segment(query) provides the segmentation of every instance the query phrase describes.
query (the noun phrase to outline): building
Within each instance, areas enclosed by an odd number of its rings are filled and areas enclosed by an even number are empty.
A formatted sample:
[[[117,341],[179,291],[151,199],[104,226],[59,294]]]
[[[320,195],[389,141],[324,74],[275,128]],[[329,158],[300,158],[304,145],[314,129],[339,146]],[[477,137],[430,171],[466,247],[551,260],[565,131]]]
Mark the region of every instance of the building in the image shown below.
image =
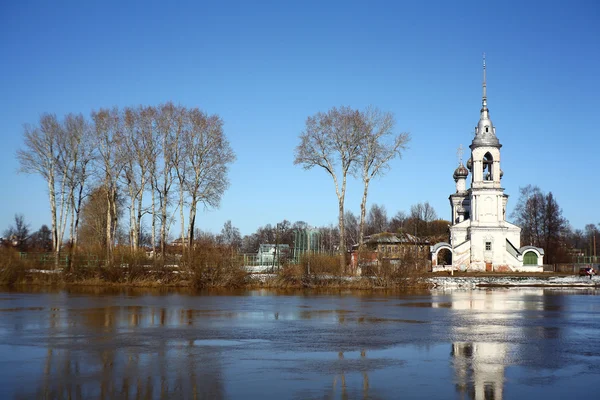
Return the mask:
[[[477,271],[515,271],[542,272],[544,249],[531,246],[520,247],[520,238],[521,228],[506,221],[506,209],[508,198],[501,183],[503,172],[501,168],[501,145],[496,134],[496,129],[492,123],[487,105],[486,80],[486,66],[484,57],[483,64],[483,95],[479,121],[475,129],[475,135],[470,146],[471,154],[466,166],[462,162],[462,145],[459,149],[459,165],[453,175],[456,186],[456,192],[449,196],[451,211],[450,243],[439,243],[432,247],[431,253],[433,271],[440,270],[437,266],[438,252],[449,251],[451,255],[451,268],[455,269]],[[471,175],[470,188],[467,188],[467,177]]]
[[[289,259],[290,253],[290,248],[289,244],[260,244],[259,249],[257,255],[257,261],[259,265],[279,265],[279,263]]]
[[[364,237],[364,248],[363,252],[359,254],[359,245],[353,246],[351,257],[351,263],[353,270],[357,271],[366,264],[371,266],[379,264],[380,261],[389,261],[393,264],[398,264],[409,256],[413,261],[424,260],[428,260],[430,243],[426,240],[406,233],[393,234],[393,233],[384,232]]]

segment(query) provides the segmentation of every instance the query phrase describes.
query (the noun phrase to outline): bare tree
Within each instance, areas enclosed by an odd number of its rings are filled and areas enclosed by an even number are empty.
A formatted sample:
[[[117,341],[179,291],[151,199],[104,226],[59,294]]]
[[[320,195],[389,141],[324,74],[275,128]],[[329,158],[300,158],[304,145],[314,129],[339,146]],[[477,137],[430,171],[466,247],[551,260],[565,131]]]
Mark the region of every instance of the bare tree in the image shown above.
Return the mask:
[[[157,114],[157,130],[160,142],[161,155],[160,156],[162,163],[159,168],[154,168],[153,184],[153,188],[158,196],[160,229],[160,251],[163,257],[165,256],[166,244],[168,232],[168,206],[170,203],[171,187],[174,179],[174,154],[180,127],[179,123],[177,107],[169,102],[159,107]]]
[[[40,227],[38,231],[33,233],[30,237],[30,244],[32,248],[36,251],[48,252],[52,251],[52,234],[49,228],[45,224]]]
[[[154,107],[139,107],[137,108],[125,108],[122,114],[124,125],[124,136],[120,150],[122,154],[123,164],[123,177],[125,181],[129,197],[130,224],[129,235],[130,244],[134,251],[138,249],[140,242],[142,217],[145,213],[143,203],[144,194],[148,185],[150,165],[156,154],[153,138],[153,129]]]
[[[29,238],[29,225],[25,221],[24,214],[15,214],[14,219],[14,226],[12,225],[7,228],[4,233],[5,237],[14,243],[16,243],[16,246],[19,251],[25,251],[27,248],[27,242]]]
[[[586,245],[589,249],[589,256],[597,256],[597,250],[596,252],[598,233],[598,229],[596,225],[592,224],[586,224],[584,228],[585,230],[585,237]]]
[[[546,262],[551,263],[563,261],[566,256],[563,252],[564,248],[562,245],[566,240],[568,228],[568,224],[562,215],[562,211],[552,193],[545,194],[536,186],[529,185],[520,189],[520,196],[512,215],[518,225],[521,226],[521,239],[522,243],[544,248],[546,256]]]
[[[158,219],[157,212],[157,198],[159,182],[160,168],[160,163],[159,158],[163,151],[162,148],[162,135],[158,128],[158,122],[160,110],[158,108],[152,110],[154,111],[150,117],[147,113],[145,123],[153,125],[155,129],[151,129],[149,133],[151,138],[150,143],[153,145],[149,145],[147,149],[146,155],[149,162],[148,169],[148,178],[151,190],[151,245],[154,253],[157,248],[157,243],[156,232],[157,234],[156,224]]]
[[[541,246],[542,240],[542,222],[544,218],[543,213],[544,195],[538,186],[528,185],[519,189],[520,196],[511,216],[515,219],[515,223],[521,227],[521,241],[525,244],[537,246]]]
[[[39,126],[24,125],[24,149],[18,151],[17,155],[20,165],[20,171],[27,173],[36,173],[42,176],[46,181],[48,188],[51,216],[52,247],[55,254],[55,265],[58,261],[60,252],[60,239],[62,236],[63,227],[60,223],[57,212],[57,196],[58,188],[57,168],[59,157],[59,147],[58,143],[61,136],[62,130],[60,124],[55,115],[45,114],[40,117]]]
[[[115,150],[120,148],[123,140],[122,121],[120,117],[118,109],[114,108],[112,110],[104,109],[92,112],[92,117],[94,125],[95,144],[99,155],[98,160],[98,171],[101,174],[106,196],[106,201],[107,205],[106,210],[107,214],[106,223],[106,243],[107,259],[112,260],[113,251],[115,242],[116,231],[118,223],[117,201],[119,186],[119,178],[123,169],[122,153]]]
[[[182,138],[183,145],[186,149],[185,155],[189,169],[188,178],[185,183],[186,190],[189,195],[190,206],[189,223],[189,241],[190,247],[193,242],[194,229],[198,202],[207,207],[218,207],[222,196],[229,184],[227,173],[229,165],[235,161],[235,156],[223,132],[223,123],[219,116],[215,115],[208,116],[197,108],[189,110],[190,128]]]
[[[394,134],[395,121],[393,115],[387,112],[383,113],[376,108],[370,107],[362,113],[363,125],[363,143],[361,147],[360,162],[362,166],[362,179],[364,187],[361,204],[359,245],[360,243],[361,247],[363,243],[366,209],[369,185],[372,179],[385,173],[390,167],[389,165],[390,161],[397,157],[401,157],[401,152],[407,148],[407,145],[410,140],[410,135],[407,133]]]
[[[397,233],[404,230],[404,225],[406,222],[408,218],[405,212],[403,211],[398,211],[395,216],[391,218],[389,227],[391,232]]]
[[[180,127],[179,133],[175,138],[173,157],[174,172],[177,178],[179,193],[179,201],[178,206],[180,214],[180,236],[183,245],[185,238],[185,217],[184,213],[186,182],[188,170],[187,150],[186,146],[187,144],[185,138],[191,134],[192,129],[189,112],[185,108],[179,107],[177,111],[178,124]]]
[[[416,236],[425,236],[429,235],[429,224],[433,221],[437,219],[437,214],[434,208],[427,202],[419,203],[411,206],[409,223],[407,225],[406,233],[414,234]]]
[[[322,168],[332,177],[338,200],[339,245],[340,263],[340,273],[344,272],[346,267],[345,248],[344,204],[346,191],[347,175],[355,168],[361,154],[362,134],[362,124],[360,112],[349,107],[334,108],[325,113],[318,113],[307,118],[305,129],[300,136],[300,144],[296,147],[294,164],[300,164],[306,169],[310,169],[316,166]]]
[[[107,242],[106,227],[110,222],[107,199],[106,188],[102,182],[100,185],[92,188],[89,192],[82,204],[81,211],[81,226],[79,230],[80,241],[82,247],[92,248],[98,246],[105,250],[108,244]],[[114,221],[118,221],[124,209],[125,202],[121,195],[118,194],[115,202],[117,217]],[[110,231],[115,232],[115,238],[119,230],[118,226],[112,227]]]
[[[151,179],[151,172],[152,164],[156,158],[159,147],[154,139],[156,108],[152,107],[141,107],[138,111],[138,116],[137,120],[138,128],[138,143],[135,149],[137,163],[140,174],[140,191],[138,199],[136,222],[136,242],[138,246],[141,244],[143,235],[142,230],[142,218],[147,212],[147,208],[144,208],[143,201],[143,197]]]
[[[68,193],[67,198],[70,205],[70,240],[71,246],[70,251],[73,251],[77,245],[78,231],[80,216],[82,202],[85,196],[84,190],[91,171],[90,165],[94,158],[94,147],[92,143],[92,133],[90,123],[80,114],[77,115],[69,114],[64,118],[64,134],[60,141],[61,153],[62,155],[60,164],[65,173],[67,181]]]
[[[345,240],[347,247],[351,249],[353,245],[358,244],[359,236],[359,222],[357,217],[350,211],[345,211],[344,216],[344,220],[345,232],[346,236]]]
[[[217,241],[222,243],[228,246],[233,250],[239,250],[242,245],[242,240],[239,229],[233,226],[231,220],[225,222],[220,234],[217,238]]]
[[[387,232],[389,225],[387,214],[386,207],[374,204],[370,208],[366,222],[366,230],[369,235],[383,232]]]

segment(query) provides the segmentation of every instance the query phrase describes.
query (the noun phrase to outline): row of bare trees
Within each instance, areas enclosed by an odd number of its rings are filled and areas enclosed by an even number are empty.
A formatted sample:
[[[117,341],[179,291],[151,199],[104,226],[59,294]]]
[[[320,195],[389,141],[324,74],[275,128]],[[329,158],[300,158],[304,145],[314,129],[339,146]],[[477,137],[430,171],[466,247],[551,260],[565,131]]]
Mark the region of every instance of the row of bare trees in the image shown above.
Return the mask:
[[[393,114],[370,107],[364,110],[359,110],[348,107],[333,108],[325,112],[320,112],[307,118],[305,128],[300,137],[300,144],[295,148],[295,163],[308,170],[318,166],[323,169],[332,177],[338,201],[338,211],[340,262],[340,271],[344,271],[346,266],[344,250],[346,248],[345,241],[344,206],[348,174],[362,178],[363,194],[361,205],[359,236],[359,245],[363,243],[367,199],[369,186],[373,178],[380,176],[388,169],[392,159],[401,156],[401,152],[406,149],[411,136],[407,133],[394,133],[395,121]]]
[[[52,114],[43,114],[36,125],[26,125],[24,129],[24,146],[17,154],[22,172],[40,174],[48,184],[53,249],[58,257],[68,224],[69,241],[74,248],[77,244],[78,228],[83,199],[94,188],[102,187],[106,205],[105,233],[107,257],[111,256],[114,249],[116,232],[119,224],[118,200],[126,199],[129,212],[129,242],[133,250],[139,248],[144,216],[150,213],[152,244],[155,249],[159,243],[164,255],[172,209],[179,210],[181,223],[181,238],[193,242],[198,205],[217,208],[228,185],[228,167],[236,158],[223,131],[223,122],[218,115],[209,115],[197,108],[187,108],[169,102],[158,106],[115,108],[92,111],[90,120],[79,114],[70,114],[61,119]],[[186,237],[184,212],[189,211]]]

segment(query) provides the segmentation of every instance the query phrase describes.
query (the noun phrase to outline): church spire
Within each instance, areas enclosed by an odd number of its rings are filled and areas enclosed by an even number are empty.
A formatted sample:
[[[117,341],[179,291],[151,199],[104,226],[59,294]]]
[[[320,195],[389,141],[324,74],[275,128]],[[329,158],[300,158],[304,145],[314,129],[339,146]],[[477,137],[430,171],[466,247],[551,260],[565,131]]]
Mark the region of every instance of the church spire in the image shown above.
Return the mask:
[[[483,53],[483,71],[482,94],[482,107],[480,113],[480,118],[477,126],[475,129],[475,137],[470,147],[472,149],[479,146],[484,146],[501,147],[500,143],[495,135],[495,129],[490,118],[487,103],[487,93],[486,70],[486,64],[485,53]]]
[[[485,53],[483,53],[483,82],[482,87],[483,91],[482,102],[482,108],[487,110],[487,101],[486,82],[486,66]]]

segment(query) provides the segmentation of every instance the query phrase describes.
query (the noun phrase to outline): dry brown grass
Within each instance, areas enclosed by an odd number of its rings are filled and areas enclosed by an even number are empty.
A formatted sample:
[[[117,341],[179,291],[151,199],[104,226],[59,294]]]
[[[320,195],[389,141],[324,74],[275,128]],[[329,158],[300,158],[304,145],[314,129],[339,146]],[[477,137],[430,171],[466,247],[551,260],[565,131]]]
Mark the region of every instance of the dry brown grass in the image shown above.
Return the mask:
[[[182,273],[187,274],[191,285],[197,288],[222,287],[229,287],[234,288],[244,286],[248,281],[248,274],[242,267],[242,263],[234,252],[226,246],[222,246],[211,243],[201,243],[195,247],[192,251],[186,253],[181,259],[180,265]]]

